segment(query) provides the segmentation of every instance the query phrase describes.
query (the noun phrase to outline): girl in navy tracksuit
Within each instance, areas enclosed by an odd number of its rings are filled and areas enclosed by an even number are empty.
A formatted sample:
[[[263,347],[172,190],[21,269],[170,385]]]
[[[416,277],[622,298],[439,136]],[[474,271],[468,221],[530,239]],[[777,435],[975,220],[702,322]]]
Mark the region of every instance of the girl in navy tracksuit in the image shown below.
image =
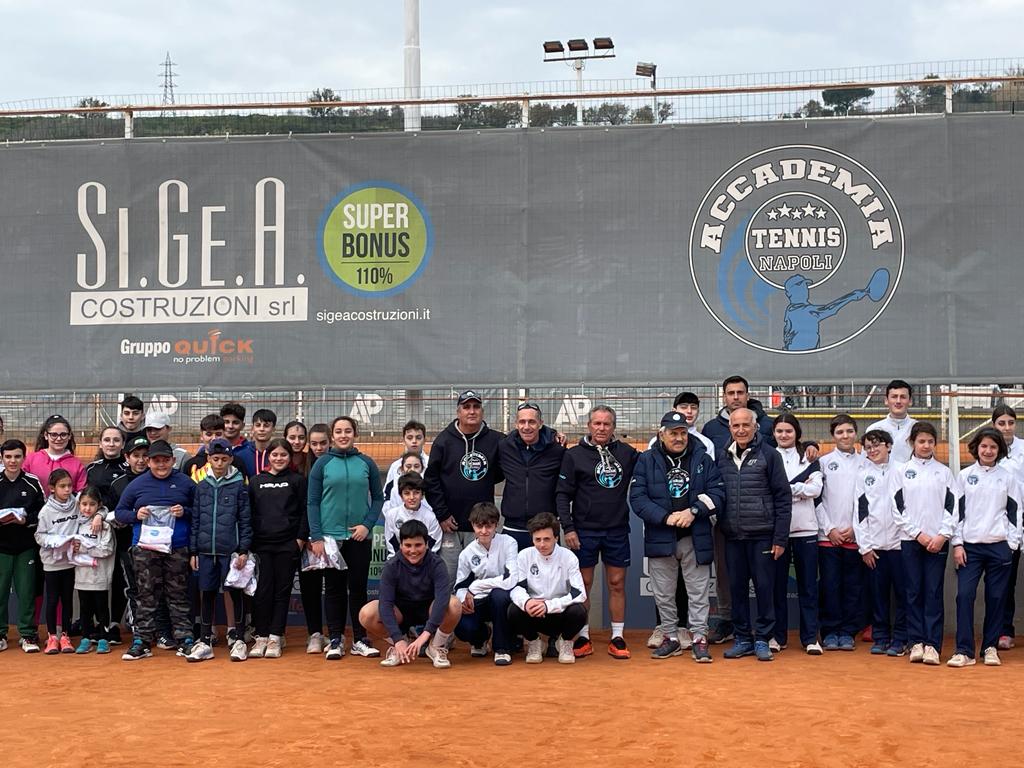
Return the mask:
[[[955,519],[954,512],[960,485],[948,468],[933,457],[937,434],[934,426],[927,422],[918,422],[912,426],[910,438],[913,453],[911,459],[895,467],[890,473],[894,507],[893,515],[901,531],[902,561],[905,569],[908,641],[911,645],[910,662],[938,665],[942,639],[944,614],[943,586],[949,539],[953,536]]]
[[[958,508],[958,517],[952,539],[954,557],[957,567],[958,592],[956,602],[957,624],[955,653],[947,663],[951,668],[975,665],[974,622],[974,606],[978,583],[983,572],[985,576],[985,613],[982,642],[983,661],[986,665],[995,666],[1000,664],[997,648],[1011,568],[1011,552],[1019,549],[1021,537],[1020,502],[1020,485],[1011,472],[998,464],[1007,454],[1007,447],[1001,434],[993,428],[986,428],[979,431],[969,444],[969,450],[977,463],[962,470],[959,477],[961,489]]]
[[[789,542],[781,557],[776,562],[777,568],[774,597],[776,617],[772,650],[780,650],[786,646],[788,631],[788,593],[790,562],[794,562],[800,612],[800,642],[808,654],[821,655],[822,649],[818,641],[818,524],[816,514],[816,500],[823,490],[823,478],[818,461],[808,462],[804,455],[804,447],[800,442],[802,431],[798,418],[784,412],[773,421],[773,434],[788,477],[793,498]]]

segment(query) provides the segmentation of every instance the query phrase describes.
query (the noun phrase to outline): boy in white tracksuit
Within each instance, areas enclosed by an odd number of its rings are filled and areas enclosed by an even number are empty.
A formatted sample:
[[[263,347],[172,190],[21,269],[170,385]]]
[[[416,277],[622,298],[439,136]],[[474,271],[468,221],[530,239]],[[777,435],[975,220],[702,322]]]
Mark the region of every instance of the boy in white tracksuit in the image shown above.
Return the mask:
[[[393,558],[400,547],[399,538],[399,530],[404,522],[413,519],[423,522],[428,531],[428,548],[436,553],[440,551],[443,533],[432,508],[423,497],[423,484],[421,476],[415,473],[408,473],[399,477],[396,483],[399,489],[399,501],[396,505],[390,499],[386,500],[383,510],[384,524],[384,535],[387,551],[387,560]]]
[[[901,549],[901,531],[893,516],[893,503],[889,485],[891,435],[883,430],[870,430],[862,436],[862,445],[868,460],[863,463],[857,479],[855,491],[857,508],[854,518],[854,530],[859,552],[869,571],[872,599],[872,654],[897,657],[905,655],[907,639],[906,618],[906,591]],[[890,622],[895,602],[895,620]]]
[[[588,620],[585,606],[586,594],[578,559],[572,551],[557,544],[560,528],[558,521],[551,513],[541,513],[530,520],[527,526],[535,545],[519,552],[517,559],[518,582],[511,592],[512,605],[509,609],[510,631],[528,640],[526,663],[539,663],[543,661],[541,633],[557,638],[558,662],[568,664],[575,663],[572,640]]]

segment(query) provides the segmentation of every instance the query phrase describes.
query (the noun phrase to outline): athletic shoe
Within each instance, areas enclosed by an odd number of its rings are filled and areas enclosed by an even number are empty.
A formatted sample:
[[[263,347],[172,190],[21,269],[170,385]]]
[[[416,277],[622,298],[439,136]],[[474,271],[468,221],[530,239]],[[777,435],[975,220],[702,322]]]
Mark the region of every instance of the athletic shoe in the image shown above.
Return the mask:
[[[924,646],[923,663],[927,665],[936,666],[940,664],[940,658],[937,649],[932,646]]]
[[[910,663],[921,663],[924,659],[924,645],[920,643],[916,643],[910,648],[909,659]]]
[[[646,642],[647,647],[653,649],[658,648],[661,644],[665,637],[660,627],[656,627],[649,636]]]
[[[110,625],[107,629],[107,640],[109,645],[122,645],[121,629],[119,625],[115,623]]]
[[[494,653],[494,664],[497,666],[507,666],[512,664],[512,658],[509,653],[499,652]]]
[[[528,664],[538,664],[543,662],[544,656],[543,642],[539,637],[535,639],[527,641],[527,647],[525,661]]]
[[[682,655],[683,651],[680,644],[677,639],[667,636],[665,636],[660,646],[652,651],[650,655],[652,659],[663,659]]]
[[[75,653],[75,649],[71,642],[69,637],[66,633],[62,633],[59,639],[60,653],[67,654]]]
[[[548,637],[548,643],[545,655],[549,658],[558,658],[559,653],[557,643],[555,637]]]
[[[371,658],[380,656],[380,651],[364,639],[353,641],[350,651],[353,655]]]
[[[244,633],[243,638],[248,645],[254,644],[256,637],[254,627],[248,626]]]
[[[889,645],[886,651],[886,655],[892,657],[903,657],[906,653],[906,647],[903,643],[894,642]]]
[[[239,639],[237,629],[232,627],[227,630],[226,635],[226,645],[228,648],[232,648],[237,640]]]
[[[280,636],[276,635],[270,635],[266,647],[264,657],[267,658],[280,658],[282,653],[281,640]]]
[[[754,652],[758,661],[767,662],[773,661],[774,657],[768,643],[763,641],[756,641],[754,644]]]
[[[782,650],[782,646],[780,644],[775,638],[771,638],[768,642],[769,649],[773,652],[779,652]]]
[[[139,638],[135,638],[131,646],[122,656],[122,660],[131,661],[152,657],[152,652],[150,644]]]
[[[734,638],[734,626],[731,620],[721,620],[711,631],[708,639],[711,644],[720,644]]]
[[[955,653],[947,662],[947,666],[957,668],[972,666],[976,664],[976,658],[970,657],[963,653]]]
[[[860,638],[863,642],[867,642],[869,643],[873,642],[873,628],[870,624],[862,630]]]
[[[59,642],[56,635],[52,634],[48,636],[43,653],[46,655],[55,655],[60,653]]]
[[[236,639],[231,646],[229,657],[231,662],[237,662],[246,661],[248,654],[248,650],[244,640]]]
[[[1003,650],[1003,651],[1012,649],[1015,645],[1014,636],[1003,635],[998,638],[997,646],[998,650]]]
[[[40,652],[40,649],[37,638],[19,638],[19,645],[25,653],[32,654]]]
[[[432,661],[434,667],[441,669],[449,668],[452,664],[448,658],[448,648],[444,645],[435,645],[432,643],[427,645],[427,649],[426,653],[428,658]]]
[[[189,654],[185,657],[187,661],[191,663],[196,662],[200,662],[214,658],[214,653],[212,645],[202,641],[193,644],[192,648]]]
[[[174,639],[168,636],[160,636],[157,641],[157,648],[164,650],[176,650],[177,645]]]
[[[325,660],[341,660],[344,655],[344,649],[343,640],[339,638],[331,638],[325,654]]]
[[[853,651],[855,647],[855,641],[853,636],[846,634],[841,634],[839,637],[839,641],[838,646],[840,651]]]
[[[816,642],[812,642],[805,647],[805,652],[809,655],[819,656],[823,654],[823,650],[821,645]]]
[[[8,647],[8,641],[6,637],[0,636],[0,651],[5,651]]]
[[[487,642],[479,646],[471,646],[470,651],[471,658],[472,657],[480,658],[488,656]]]
[[[263,658],[265,655],[268,643],[268,638],[266,637],[257,636],[251,649],[248,654],[250,657],[257,658]]]
[[[839,650],[840,643],[839,642],[839,636],[836,634],[828,634],[823,639],[822,646],[825,651],[832,651]]]
[[[608,655],[614,658],[630,658],[630,649],[626,647],[626,640],[620,637],[613,637],[608,644]],[[575,654],[575,648],[571,651]]]
[[[559,639],[555,642],[558,649],[558,662],[561,664],[571,664],[575,663],[576,657],[576,651],[573,642],[567,639]]]
[[[396,647],[389,644],[384,658],[380,661],[380,665],[384,667],[392,667],[399,666],[401,663]]]
[[[869,652],[873,655],[884,655],[888,652],[889,644],[887,643],[879,643],[875,642],[871,647]]]
[[[681,628],[677,630],[677,639],[679,642],[681,647],[684,651],[692,648],[694,642],[693,637],[688,629]]]
[[[732,647],[725,651],[723,655],[725,659],[736,659],[755,654],[754,643],[749,640],[739,639],[735,639]]]
[[[999,666],[1002,664],[996,648],[994,647],[989,647],[983,650],[983,663],[987,666]]]
[[[578,636],[572,644],[572,646],[574,657],[582,658],[593,654],[593,647],[591,641],[585,636]],[[560,655],[560,651],[556,655]]]
[[[306,654],[319,654],[323,652],[326,641],[321,632],[316,632],[309,636],[306,649]]]
[[[110,654],[110,642],[106,639],[101,639],[97,641],[96,650],[96,654]]]
[[[216,647],[219,643],[218,638],[216,627],[212,627],[211,633],[208,644],[212,647]],[[198,631],[194,631],[196,636],[201,636],[201,627]]]
[[[190,636],[180,641],[176,650],[176,655],[180,657],[187,658],[191,653],[194,643],[193,639]]]
[[[709,650],[709,645],[706,639],[698,637],[692,645],[691,653],[696,663],[712,663],[713,660]]]
[[[77,654],[85,654],[89,653],[92,648],[92,643],[90,639],[83,637],[74,652]]]

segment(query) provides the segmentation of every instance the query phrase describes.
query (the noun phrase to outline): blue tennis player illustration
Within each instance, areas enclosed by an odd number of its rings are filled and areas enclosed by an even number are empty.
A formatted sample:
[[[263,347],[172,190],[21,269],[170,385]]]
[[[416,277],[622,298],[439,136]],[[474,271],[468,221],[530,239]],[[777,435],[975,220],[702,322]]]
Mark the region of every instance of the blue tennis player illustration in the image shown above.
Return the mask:
[[[789,304],[785,311],[784,334],[784,349],[788,351],[800,351],[817,349],[820,345],[820,321],[833,317],[847,305],[867,297],[876,303],[884,297],[889,285],[890,276],[888,270],[880,268],[873,273],[866,287],[849,292],[825,304],[815,304],[810,302],[810,281],[802,274],[790,276],[783,285]]]

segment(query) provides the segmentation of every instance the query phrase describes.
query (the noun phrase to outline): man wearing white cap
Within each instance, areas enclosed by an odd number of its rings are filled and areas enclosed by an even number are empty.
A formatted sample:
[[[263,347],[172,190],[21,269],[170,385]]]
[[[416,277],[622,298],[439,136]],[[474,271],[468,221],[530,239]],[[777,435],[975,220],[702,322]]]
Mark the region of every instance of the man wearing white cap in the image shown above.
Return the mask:
[[[174,458],[174,469],[182,471],[185,464],[191,457],[187,450],[172,443],[169,436],[171,431],[170,420],[166,414],[156,411],[150,411],[145,420],[144,432],[151,445],[156,440],[166,440],[172,447]]]

